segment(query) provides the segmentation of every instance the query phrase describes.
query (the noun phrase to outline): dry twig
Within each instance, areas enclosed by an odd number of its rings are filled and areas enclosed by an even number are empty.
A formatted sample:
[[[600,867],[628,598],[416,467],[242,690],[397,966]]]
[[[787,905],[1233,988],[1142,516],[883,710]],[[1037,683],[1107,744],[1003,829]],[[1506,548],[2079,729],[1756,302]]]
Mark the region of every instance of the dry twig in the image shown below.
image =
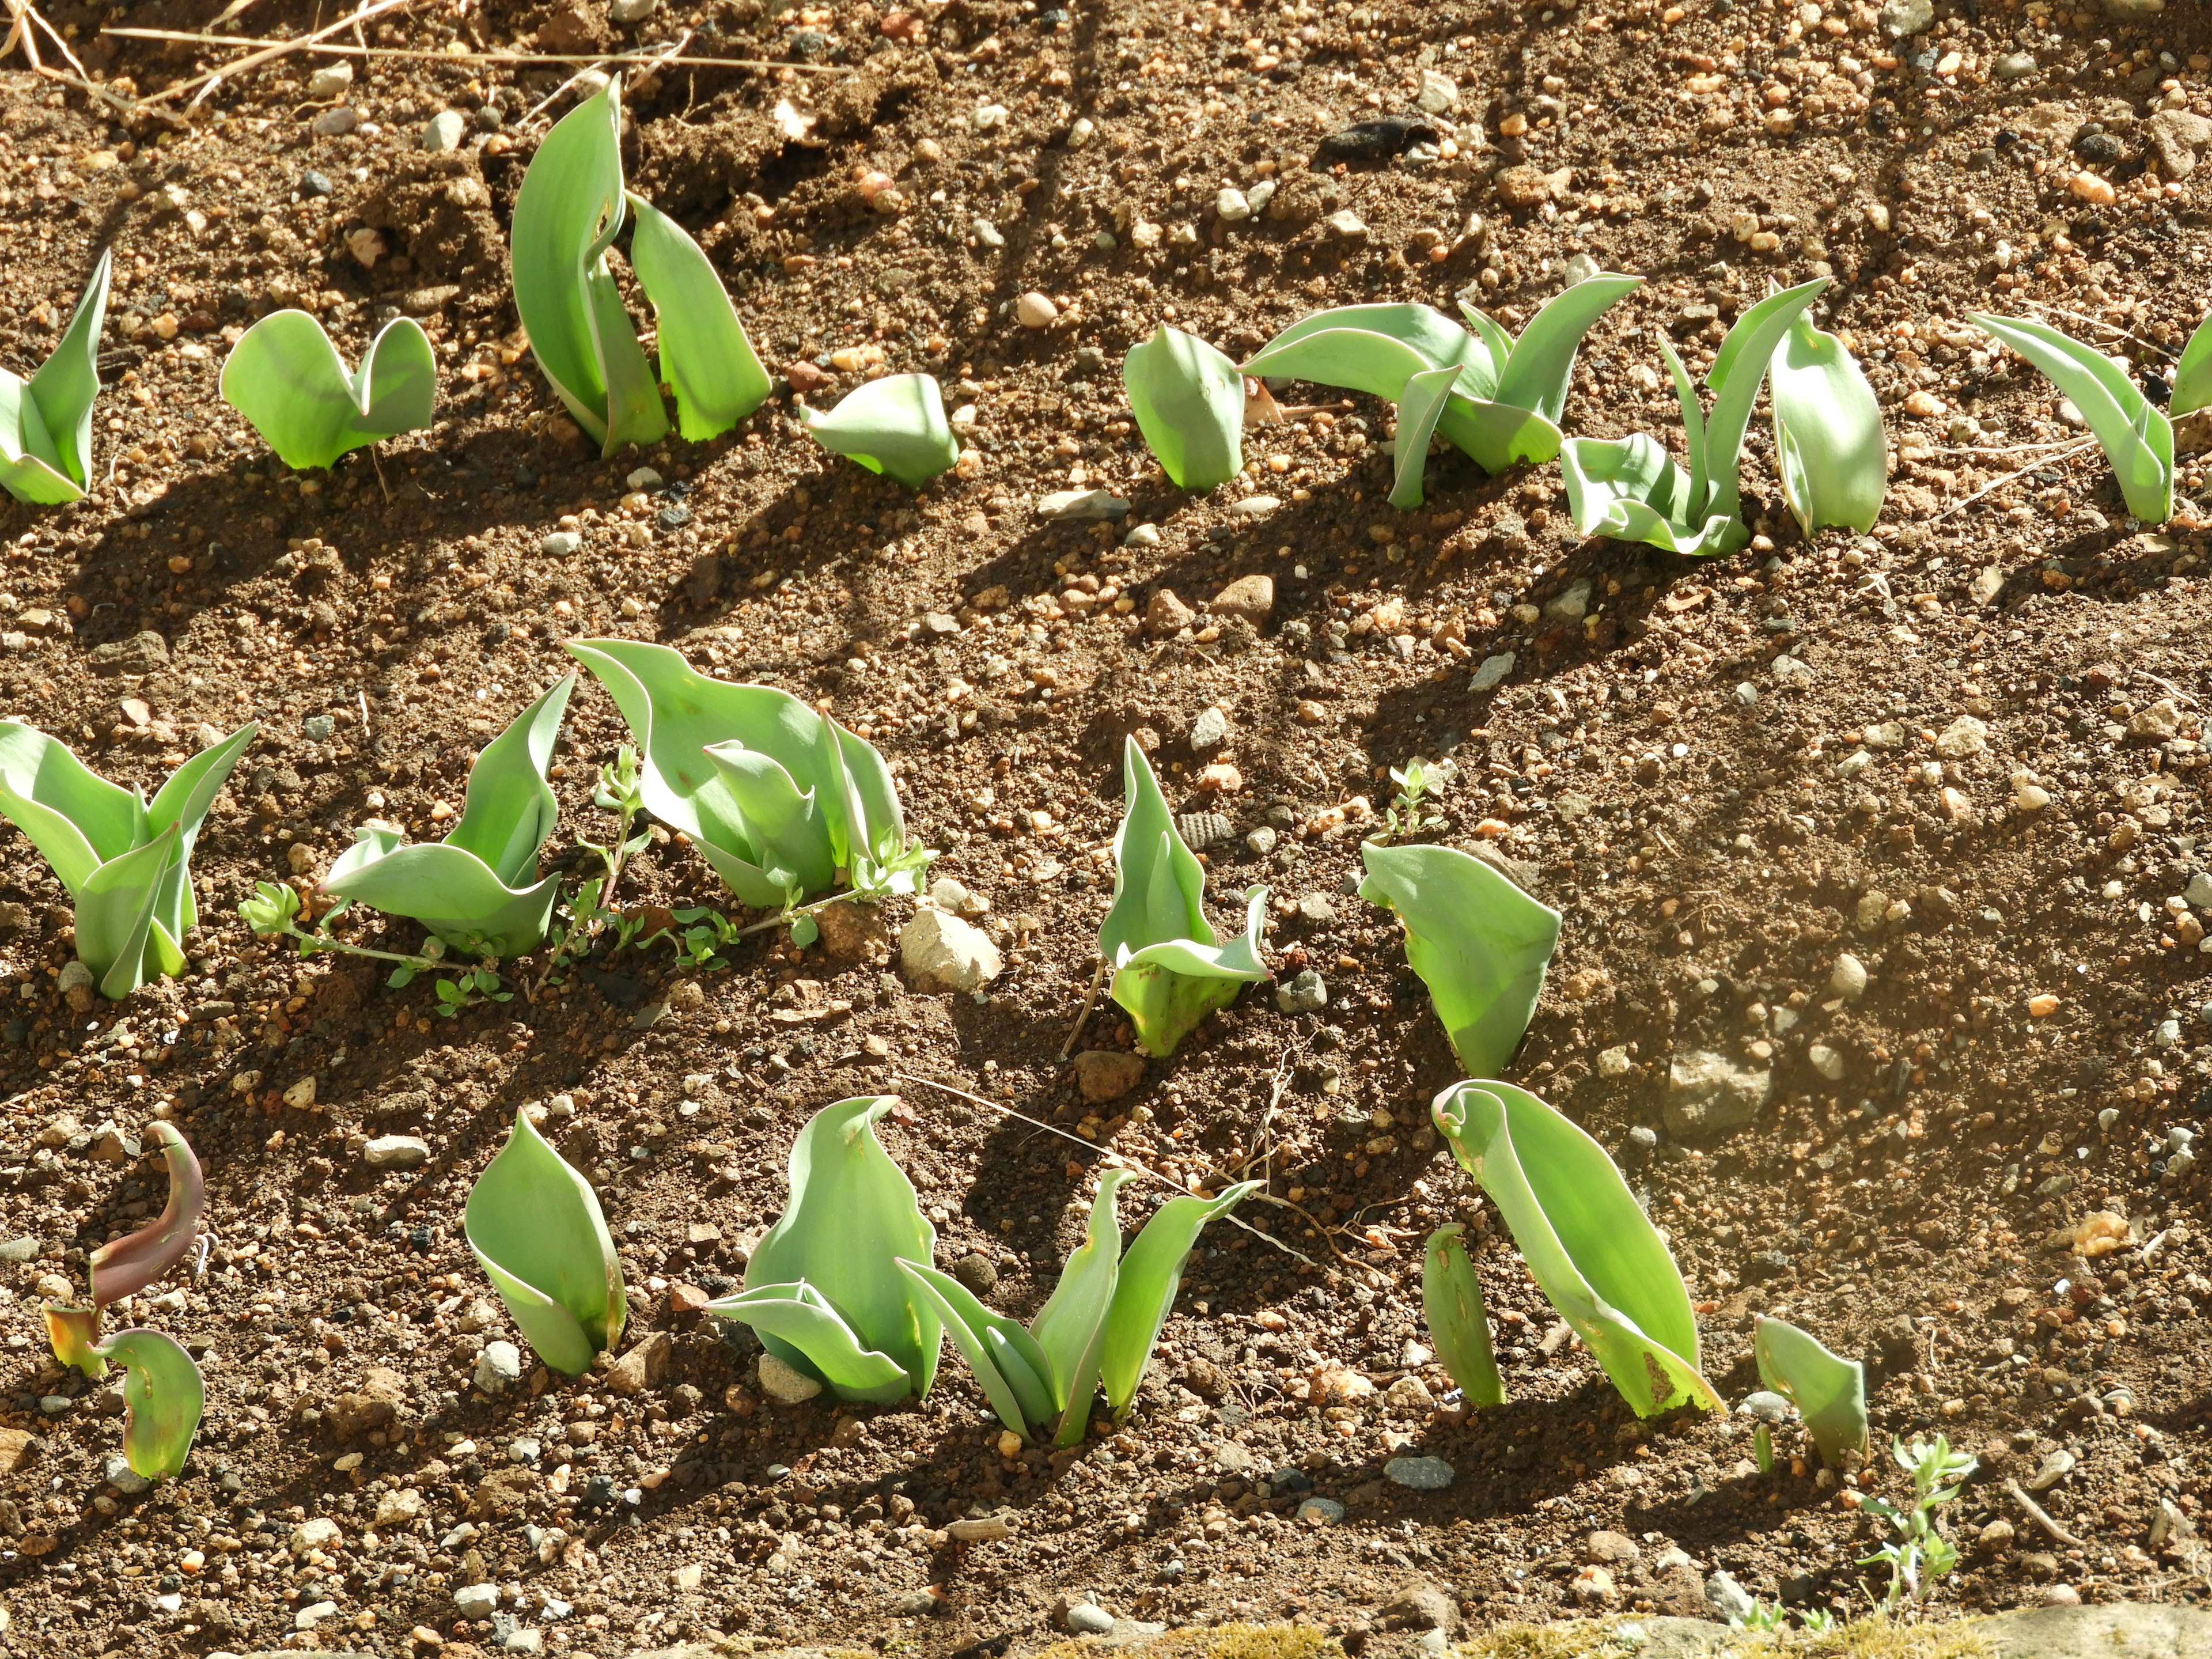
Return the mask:
[[[2032,1498],[2027,1494],[2016,1480],[2008,1479],[2005,1483],[2008,1492],[2020,1503],[2026,1513],[2057,1542],[2069,1547],[2086,1547],[2084,1541],[2069,1532]]]
[[[459,64],[573,64],[588,67],[639,63],[773,71],[787,70],[805,75],[848,76],[860,72],[855,66],[748,58],[707,58],[666,54],[661,48],[645,48],[610,57],[509,52],[452,52],[424,49],[346,45],[323,40],[319,35],[288,44],[289,48],[315,55],[446,62]],[[198,32],[118,27],[103,29],[105,34],[137,39],[245,48],[257,44],[252,39]],[[334,27],[343,29],[373,14],[366,9]],[[12,9],[21,0],[7,0]],[[229,73],[242,64],[218,72]]]
[[[2099,441],[2092,437],[2075,443],[2069,447],[2045,456],[2001,477],[1933,516],[1928,522],[1938,522],[1976,501],[2045,465],[2068,459],[2095,446]]]

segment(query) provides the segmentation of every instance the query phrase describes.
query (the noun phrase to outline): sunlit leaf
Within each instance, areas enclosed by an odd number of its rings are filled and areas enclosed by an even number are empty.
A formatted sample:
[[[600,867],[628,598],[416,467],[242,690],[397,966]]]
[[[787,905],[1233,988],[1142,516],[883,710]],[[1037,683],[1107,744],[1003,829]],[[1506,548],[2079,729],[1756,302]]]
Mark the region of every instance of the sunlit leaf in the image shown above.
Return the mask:
[[[419,325],[403,316],[385,325],[372,342],[357,371],[350,372],[317,319],[305,311],[289,309],[272,313],[248,328],[226,357],[220,380],[220,395],[243,415],[284,464],[295,469],[328,467],[350,450],[432,424],[436,395],[436,362],[430,342]]]
[[[101,251],[69,325],[52,355],[27,381],[0,368],[0,486],[20,501],[34,505],[61,505],[79,500],[91,485],[92,409],[99,391],[97,358],[112,268],[112,252]]]
[[[1796,1405],[1826,1464],[1840,1468],[1845,1453],[1863,1454],[1869,1441],[1863,1365],[1834,1354],[1809,1334],[1781,1320],[1760,1315],[1755,1329],[1754,1352],[1762,1383]]]
[[[1820,331],[1801,313],[1773,356],[1770,368],[1778,470],[1785,499],[1808,541],[1821,526],[1843,526],[1865,533],[1878,520],[1886,489],[1887,465],[1883,422],[1876,397],[1855,359],[1835,335]]]
[[[1170,1200],[1156,1212],[1123,1255],[1106,1319],[1100,1355],[1100,1382],[1115,1421],[1127,1417],[1164,1322],[1173,1307],[1187,1260],[1206,1224],[1231,1210],[1264,1183],[1247,1181],[1231,1186],[1212,1200],[1184,1195]],[[1079,1397],[1069,1400],[1069,1409],[1080,1410],[1086,1401]]]
[[[2172,427],[2166,414],[2153,406],[2135,382],[2126,365],[2038,321],[1969,313],[1968,319],[2029,362],[2074,403],[2110,461],[2130,514],[2149,524],[2161,524],[2172,516],[2172,491],[2174,465]]]
[[[108,1362],[98,1347],[101,1317],[97,1306],[74,1306],[49,1303],[43,1309],[52,1352],[60,1364],[80,1370],[87,1377],[97,1379],[106,1374]]]
[[[798,413],[808,433],[824,447],[915,489],[955,465],[959,457],[958,447],[945,415],[939,383],[928,374],[887,375],[862,384],[825,414],[801,406]]]
[[[189,1455],[204,1407],[204,1387],[200,1371],[185,1348],[171,1337],[151,1329],[131,1328],[116,1332],[100,1346],[101,1356],[125,1370],[123,1393],[126,1414],[124,1437],[125,1458],[134,1473],[149,1480],[173,1478],[180,1474]]]
[[[161,1279],[191,1249],[198,1235],[204,1208],[204,1178],[199,1162],[184,1136],[173,1124],[157,1119],[147,1127],[146,1135],[164,1154],[169,1182],[168,1195],[163,1211],[147,1226],[94,1249],[88,1262],[94,1306],[101,1308],[138,1292]]]
[[[1206,490],[1237,477],[1243,466],[1241,441],[1244,415],[1243,378],[1234,363],[1209,343],[1161,324],[1150,339],[1130,349],[1124,361],[1124,380],[1133,411],[1146,444],[1172,483],[1181,488]]]
[[[640,283],[654,306],[660,378],[676,394],[679,432],[687,441],[703,441],[728,429],[765,402],[772,388],[726,291],[703,250],[681,226],[634,193],[627,198],[635,222],[629,256]]]
[[[951,1276],[900,1258],[896,1267],[913,1281],[919,1294],[935,1310],[1001,1422],[1026,1440],[1033,1436],[1032,1425],[1047,1421],[1054,1408],[1044,1380],[1045,1358],[1029,1334],[1015,1322],[994,1313]]]
[[[1466,1248],[1462,1224],[1453,1223],[1436,1230],[1428,1239],[1424,1255],[1423,1311],[1439,1358],[1469,1402],[1480,1406],[1503,1405],[1506,1395],[1497,1368],[1480,1280]]]
[[[835,1306],[813,1286],[803,1282],[762,1285],[705,1304],[708,1313],[750,1324],[769,1350],[799,1371],[823,1381],[837,1398],[879,1404],[890,1404],[915,1392],[913,1378],[897,1359],[866,1345]]]
[[[597,1197],[591,1186],[538,1132],[525,1112],[518,1111],[509,1140],[475,1182],[465,1206],[464,1227],[470,1246],[531,1346],[550,1368],[569,1376],[582,1375],[600,1350],[611,1350],[619,1338],[627,1316],[621,1267]]]

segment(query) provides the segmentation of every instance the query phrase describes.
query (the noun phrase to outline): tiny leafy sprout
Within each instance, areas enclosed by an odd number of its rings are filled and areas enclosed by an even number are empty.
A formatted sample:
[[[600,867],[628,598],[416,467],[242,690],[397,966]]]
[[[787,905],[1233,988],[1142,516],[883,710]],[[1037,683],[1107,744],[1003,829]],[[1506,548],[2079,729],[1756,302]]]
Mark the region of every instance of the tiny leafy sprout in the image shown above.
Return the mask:
[[[1800,313],[1771,356],[1770,372],[1777,467],[1785,501],[1808,541],[1821,526],[1842,526],[1865,533],[1878,520],[1887,483],[1885,434],[1878,401],[1857,362],[1837,336],[1818,329],[1808,316]]]
[[[1669,552],[1700,556],[1731,553],[1747,544],[1751,533],[1741,517],[1740,459],[1754,404],[1778,345],[1826,285],[1824,277],[1774,294],[1746,310],[1729,330],[1706,378],[1715,398],[1707,416],[1686,368],[1663,336],[1658,342],[1672,375],[1685,426],[1688,468],[1671,458],[1663,442],[1644,433],[1616,441],[1578,437],[1564,441],[1559,456],[1575,523],[1580,534],[1645,543]]]
[[[2128,366],[2038,321],[1969,313],[1968,319],[2031,363],[2075,404],[2112,465],[2129,512],[2143,523],[2163,524],[2172,516],[2174,453],[2172,427],[2166,413],[2154,407],[2135,382]],[[2178,375],[2174,406],[2182,407],[2181,385],[2187,383],[2189,398],[2201,399],[2207,371],[2197,340],[2191,339],[2183,372]]]
[[[544,935],[560,878],[537,878],[537,854],[555,825],[559,808],[544,775],[575,677],[573,672],[545,691],[478,755],[471,769],[462,816],[443,842],[404,846],[395,826],[373,822],[356,830],[357,841],[333,865],[322,886],[330,896],[417,921],[449,948],[495,957],[513,957],[531,951]],[[442,1009],[459,1006],[467,989],[441,980],[438,992]]]
[[[837,1399],[885,1403],[928,1392],[939,1361],[943,1328],[936,1306],[901,1268],[901,1262],[929,1264],[935,1244],[934,1230],[920,1212],[913,1186],[877,1139],[874,1126],[897,1102],[894,1096],[847,1099],[818,1111],[799,1133],[789,1157],[789,1206],[753,1251],[741,1292],[706,1304],[706,1312],[752,1325],[769,1354],[803,1375],[820,1380]]]
[[[92,408],[100,389],[96,362],[112,264],[112,253],[104,250],[94,265],[69,325],[52,356],[27,381],[0,368],[0,486],[18,500],[31,505],[64,505],[81,499],[90,486]]]
[[[518,1112],[508,1141],[477,1180],[465,1203],[463,1224],[471,1250],[530,1345],[550,1368],[571,1376],[588,1370],[597,1352],[615,1347],[626,1320],[623,1274],[598,1199],[590,1185],[537,1131],[526,1109]]]
[[[809,434],[825,448],[848,458],[872,471],[886,475],[915,490],[958,462],[959,447],[945,414],[940,388],[935,379],[922,374],[885,375],[861,385],[824,414],[800,405],[797,412]]]
[[[1501,1406],[1505,1401],[1504,1384],[1497,1368],[1485,1304],[1477,1273],[1466,1247],[1462,1224],[1451,1223],[1432,1232],[1425,1249],[1423,1272],[1423,1310],[1439,1358],[1468,1401],[1477,1406]]]
[[[1562,926],[1561,914],[1536,901],[1485,861],[1454,848],[1435,846],[1382,847],[1370,842],[1361,848],[1366,872],[1359,896],[1393,911],[1405,928],[1407,961],[1424,981],[1461,1065],[1475,1076],[1503,1071],[1528,1030]]]
[[[1698,1337],[1686,1286],[1665,1245],[1604,1150],[1578,1127],[1534,1096],[1501,1081],[1455,1084],[1436,1097],[1431,1115],[1455,1158],[1495,1203],[1538,1286],[1638,1415],[1649,1417],[1684,1404],[1717,1410],[1722,1402],[1700,1370]]]
[[[700,441],[727,429],[764,402],[772,386],[704,251],[680,226],[623,188],[619,76],[555,125],[532,158],[518,195],[510,233],[515,301],[536,359],[567,409],[608,457],[629,443],[648,444],[665,435],[669,423],[659,386],[665,382],[675,393],[682,436]],[[637,215],[629,258],[640,286],[655,309],[660,359],[658,378],[648,363],[606,258],[630,209]]]
[[[1758,1322],[1753,1348],[1761,1382],[1798,1410],[1824,1461],[1832,1468],[1864,1453],[1869,1439],[1863,1364],[1835,1355],[1809,1334],[1781,1320],[1762,1316]]]
[[[1559,453],[1561,418],[1579,342],[1607,309],[1640,284],[1640,278],[1601,274],[1568,288],[1541,307],[1516,343],[1481,312],[1463,305],[1467,328],[1423,304],[1382,304],[1346,307],[1315,313],[1285,331],[1242,368],[1249,376],[1284,376],[1369,393],[1399,404],[1392,505],[1406,509],[1422,504],[1425,456],[1432,436],[1440,435],[1493,475],[1521,462],[1541,464]]]
[[[733,684],[697,674],[672,648],[637,641],[604,639],[569,641],[567,649],[593,672],[614,700],[640,746],[634,794],[657,819],[685,835],[748,908],[783,910],[793,889],[805,897],[824,893],[870,862],[899,872],[883,890],[910,893],[925,858],[914,861],[894,781],[878,750],[787,692],[765,686]]]
[[[437,386],[436,363],[431,343],[421,326],[407,317],[393,319],[372,340],[357,371],[350,372],[317,319],[305,311],[289,309],[273,313],[247,329],[227,356],[220,380],[221,397],[246,417],[284,464],[295,469],[327,468],[349,452],[402,433],[428,428],[434,417]]]
[[[1426,799],[1432,784],[1440,785],[1450,776],[1451,763],[1443,762],[1432,771],[1425,761],[1416,757],[1407,762],[1404,769],[1391,769],[1388,775],[1398,790],[1376,832],[1367,839],[1376,846],[1428,833],[1443,826],[1446,821],[1444,815],[1427,810]]]
[[[148,1127],[145,1136],[162,1152],[169,1178],[169,1192],[163,1211],[147,1226],[95,1249],[89,1260],[90,1293],[85,1306],[47,1305],[46,1310],[54,1354],[63,1364],[76,1366],[94,1378],[104,1374],[107,1358],[97,1346],[101,1310],[155,1284],[190,1252],[198,1236],[204,1209],[204,1180],[202,1169],[186,1139],[171,1124],[158,1120]]]
[[[1857,1564],[1887,1565],[1891,1577],[1881,1601],[1885,1610],[1892,1611],[1906,1600],[1919,1605],[1933,1590],[1936,1583],[1956,1568],[1957,1547],[1938,1528],[1939,1510],[1957,1498],[1963,1483],[1978,1467],[1972,1455],[1952,1449],[1946,1437],[1938,1435],[1931,1444],[1916,1435],[1910,1445],[1893,1439],[1893,1458],[1911,1478],[1913,1491],[1911,1508],[1902,1510],[1876,1497],[1863,1500],[1862,1510],[1888,1523],[1895,1535]]]
[[[1259,956],[1267,888],[1257,885],[1248,891],[1245,929],[1224,946],[1204,915],[1204,872],[1177,832],[1152,769],[1133,737],[1124,744],[1125,813],[1112,841],[1116,874],[1113,903],[1099,931],[1098,951],[1113,969],[1110,995],[1129,1015],[1141,1050],[1164,1059],[1210,1013],[1233,1002],[1243,985],[1269,977]]]
[[[0,720],[0,811],[38,848],[76,903],[76,951],[104,996],[118,1001],[153,976],[181,974],[186,965],[179,943],[198,920],[189,860],[202,823],[238,759],[258,732],[250,723],[185,763],[149,801],[90,772],[64,744],[30,726]]]
[[[1172,1309],[1184,1266],[1204,1226],[1234,1207],[1262,1183],[1236,1183],[1213,1197],[1179,1196],[1161,1206],[1123,1253],[1116,1209],[1116,1193],[1130,1172],[1113,1168],[1104,1172],[1091,1206],[1085,1242],[1070,1253],[1052,1296],[1026,1329],[988,1309],[956,1279],[923,1263],[902,1260],[898,1267],[931,1303],[1001,1422],[1026,1442],[1052,1435],[1061,1448],[1079,1444],[1086,1432],[1094,1395],[1103,1386],[1114,1421],[1126,1419],[1165,1318]]]
[[[1152,337],[1132,349],[1124,360],[1124,379],[1133,412],[1146,442],[1171,482],[1183,489],[1208,489],[1236,477],[1243,470],[1242,433],[1246,410],[1243,377],[1231,360],[1194,336],[1160,325]]]

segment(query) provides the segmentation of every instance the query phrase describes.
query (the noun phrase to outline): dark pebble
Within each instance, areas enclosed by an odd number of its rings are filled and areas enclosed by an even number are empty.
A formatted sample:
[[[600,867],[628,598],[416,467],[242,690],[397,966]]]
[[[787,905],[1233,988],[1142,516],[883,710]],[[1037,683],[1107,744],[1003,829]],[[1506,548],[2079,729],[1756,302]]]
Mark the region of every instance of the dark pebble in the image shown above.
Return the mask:
[[[690,509],[680,501],[669,503],[659,509],[656,516],[657,522],[662,529],[672,531],[680,528],[690,521],[691,515]]]
[[[1416,143],[1435,142],[1439,135],[1433,124],[1416,114],[1389,114],[1358,123],[1322,137],[1318,147],[1322,155],[1348,161],[1384,161],[1401,154]]]
[[[308,170],[301,174],[298,186],[301,195],[325,198],[334,192],[334,185],[326,176],[315,170]]]
[[[971,1253],[958,1259],[952,1268],[953,1275],[965,1288],[979,1297],[988,1297],[996,1290],[998,1273],[995,1265],[981,1255]]]
[[[2102,131],[2085,131],[2077,137],[2073,144],[2074,152],[2081,160],[2093,165],[2109,165],[2122,159],[2125,152],[2125,145],[2116,135]]]

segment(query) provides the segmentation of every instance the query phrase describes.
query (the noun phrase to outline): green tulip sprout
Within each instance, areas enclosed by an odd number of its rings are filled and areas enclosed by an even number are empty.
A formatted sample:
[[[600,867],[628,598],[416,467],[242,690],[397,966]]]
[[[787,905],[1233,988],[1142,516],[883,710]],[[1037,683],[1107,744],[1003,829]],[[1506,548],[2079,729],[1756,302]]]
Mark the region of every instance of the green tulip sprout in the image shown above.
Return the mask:
[[[1754,1339],[1754,1353],[1762,1383],[1796,1406],[1825,1462],[1832,1468],[1840,1467],[1846,1455],[1863,1455],[1869,1437],[1863,1366],[1834,1354],[1807,1333],[1779,1319],[1759,1316]]]
[[[1423,1312],[1440,1359],[1470,1404],[1492,1407],[1505,1402],[1504,1384],[1498,1370],[1480,1280],[1466,1247],[1463,1224],[1453,1223],[1436,1230],[1428,1239],[1424,1255]]]
[[[1150,339],[1130,349],[1124,360],[1124,382],[1136,421],[1146,442],[1171,482],[1183,489],[1209,489],[1237,476],[1243,468],[1241,441],[1245,410],[1243,377],[1231,360],[1197,337],[1161,324]]]
[[[1202,1228],[1262,1184],[1240,1182],[1212,1197],[1177,1196],[1158,1210],[1123,1253],[1115,1195],[1130,1172],[1111,1168],[1103,1173],[1090,1212],[1085,1241],[1068,1256],[1054,1293],[1027,1328],[992,1311],[957,1280],[924,1263],[902,1259],[897,1265],[933,1307],[1003,1424],[1026,1441],[1054,1432],[1060,1447],[1078,1445],[1086,1432],[1093,1395],[1102,1383],[1115,1421],[1126,1419],[1165,1317],[1172,1309],[1184,1266]]]
[[[1649,1417],[1686,1403],[1717,1410],[1722,1402],[1700,1370],[1698,1337],[1686,1286],[1664,1243],[1604,1150],[1579,1127],[1538,1098],[1509,1084],[1487,1080],[1455,1084],[1435,1097],[1431,1116],[1456,1159],[1495,1203],[1537,1285],[1638,1415]]]
[[[1817,279],[1769,296],[1745,311],[1727,333],[1706,379],[1716,397],[1710,416],[1704,412],[1695,386],[1671,344],[1662,337],[1658,344],[1671,372],[1685,426],[1689,468],[1673,459],[1662,441],[1641,432],[1620,441],[1575,437],[1563,442],[1559,457],[1573,519],[1580,534],[1644,542],[1669,552],[1704,556],[1733,552],[1750,541],[1750,532],[1741,518],[1740,459],[1753,409],[1778,347],[1827,283]]]
[[[2172,388],[2166,411],[2171,420],[2179,421],[2181,417],[2212,405],[2212,316],[2208,316],[2191,335],[2179,360],[2172,379]]]
[[[537,1131],[526,1111],[519,1111],[509,1139],[474,1183],[465,1206],[463,1226],[471,1249],[529,1344],[550,1368],[572,1376],[588,1370],[598,1352],[615,1347],[628,1316],[622,1271],[597,1197],[591,1186]]]
[[[1386,847],[1370,842],[1361,848],[1367,873],[1359,896],[1390,909],[1405,927],[1407,960],[1426,985],[1460,1064],[1474,1075],[1489,1075],[1504,1069],[1520,1043],[1534,1012],[1562,926],[1560,914],[1531,897],[1490,865],[1455,848],[1427,845]]]
[[[544,776],[575,678],[573,672],[548,690],[478,755],[471,772],[462,817],[442,842],[404,847],[399,829],[374,822],[358,830],[356,843],[336,861],[322,885],[335,898],[416,920],[447,947],[499,958],[528,952],[544,935],[560,878],[537,876],[537,854],[556,823],[558,805]]]
[[[376,335],[356,371],[351,374],[318,319],[305,311],[281,309],[248,328],[225,360],[219,386],[222,398],[245,416],[284,465],[298,469],[330,467],[346,453],[398,434],[428,428],[433,419],[438,384],[432,344],[420,325],[408,318],[395,319]]]
[[[0,486],[18,500],[31,505],[64,505],[81,499],[90,487],[92,409],[100,388],[97,369],[98,349],[111,273],[112,252],[104,250],[96,262],[70,323],[52,356],[28,380],[0,368]]]
[[[1207,1015],[1235,1000],[1243,985],[1269,977],[1259,953],[1267,888],[1256,885],[1247,893],[1244,930],[1224,946],[1205,915],[1203,870],[1178,833],[1151,766],[1133,737],[1124,744],[1125,811],[1113,842],[1116,873],[1113,903],[1101,927],[1097,949],[1112,970],[1111,998],[1129,1014],[1139,1048],[1156,1058],[1166,1058]]]
[[[2125,361],[2107,356],[2039,321],[1969,313],[1968,320],[2027,360],[2073,402],[2111,463],[2130,514],[2146,524],[2162,524],[2172,516],[2174,434],[2168,414],[2154,407],[2136,384]],[[2177,379],[2174,402],[2179,412],[2186,412],[2204,392],[2207,351],[2192,338]]]
[[[895,1096],[842,1100],[816,1113],[795,1139],[789,1158],[789,1205],[750,1257],[741,1292],[706,1304],[707,1313],[752,1325],[770,1355],[799,1373],[819,1380],[838,1398],[884,1403],[928,1393],[939,1361],[943,1331],[936,1304],[901,1270],[902,1263],[930,1264],[935,1231],[920,1212],[913,1186],[878,1142],[873,1127],[896,1103]]]
[[[930,375],[908,374],[884,376],[861,385],[824,414],[800,405],[798,413],[808,433],[824,447],[916,490],[958,461],[959,447],[945,416],[939,384]]]
[[[1801,312],[1771,356],[1770,371],[1777,467],[1784,498],[1808,541],[1820,526],[1840,526],[1866,533],[1878,520],[1886,491],[1887,462],[1884,427],[1876,397],[1856,362],[1836,336],[1819,329]]]
[[[772,386],[704,251],[678,224],[624,189],[620,149],[620,83],[618,76],[557,123],[538,148],[520,189],[510,228],[515,302],[538,362],[560,399],[605,455],[663,438],[670,426],[659,387],[664,381],[676,392],[682,436],[697,441],[727,429],[764,402]],[[623,228],[627,210],[637,215],[630,255],[632,267],[658,317],[659,373],[657,381],[607,263],[606,252]]]
[[[191,855],[204,817],[240,755],[258,732],[250,723],[185,763],[149,802],[93,774],[64,744],[28,726],[0,720],[0,813],[21,830],[46,858],[76,905],[76,952],[105,997],[118,1001],[150,978],[184,972],[181,940],[198,919],[189,866]]]

